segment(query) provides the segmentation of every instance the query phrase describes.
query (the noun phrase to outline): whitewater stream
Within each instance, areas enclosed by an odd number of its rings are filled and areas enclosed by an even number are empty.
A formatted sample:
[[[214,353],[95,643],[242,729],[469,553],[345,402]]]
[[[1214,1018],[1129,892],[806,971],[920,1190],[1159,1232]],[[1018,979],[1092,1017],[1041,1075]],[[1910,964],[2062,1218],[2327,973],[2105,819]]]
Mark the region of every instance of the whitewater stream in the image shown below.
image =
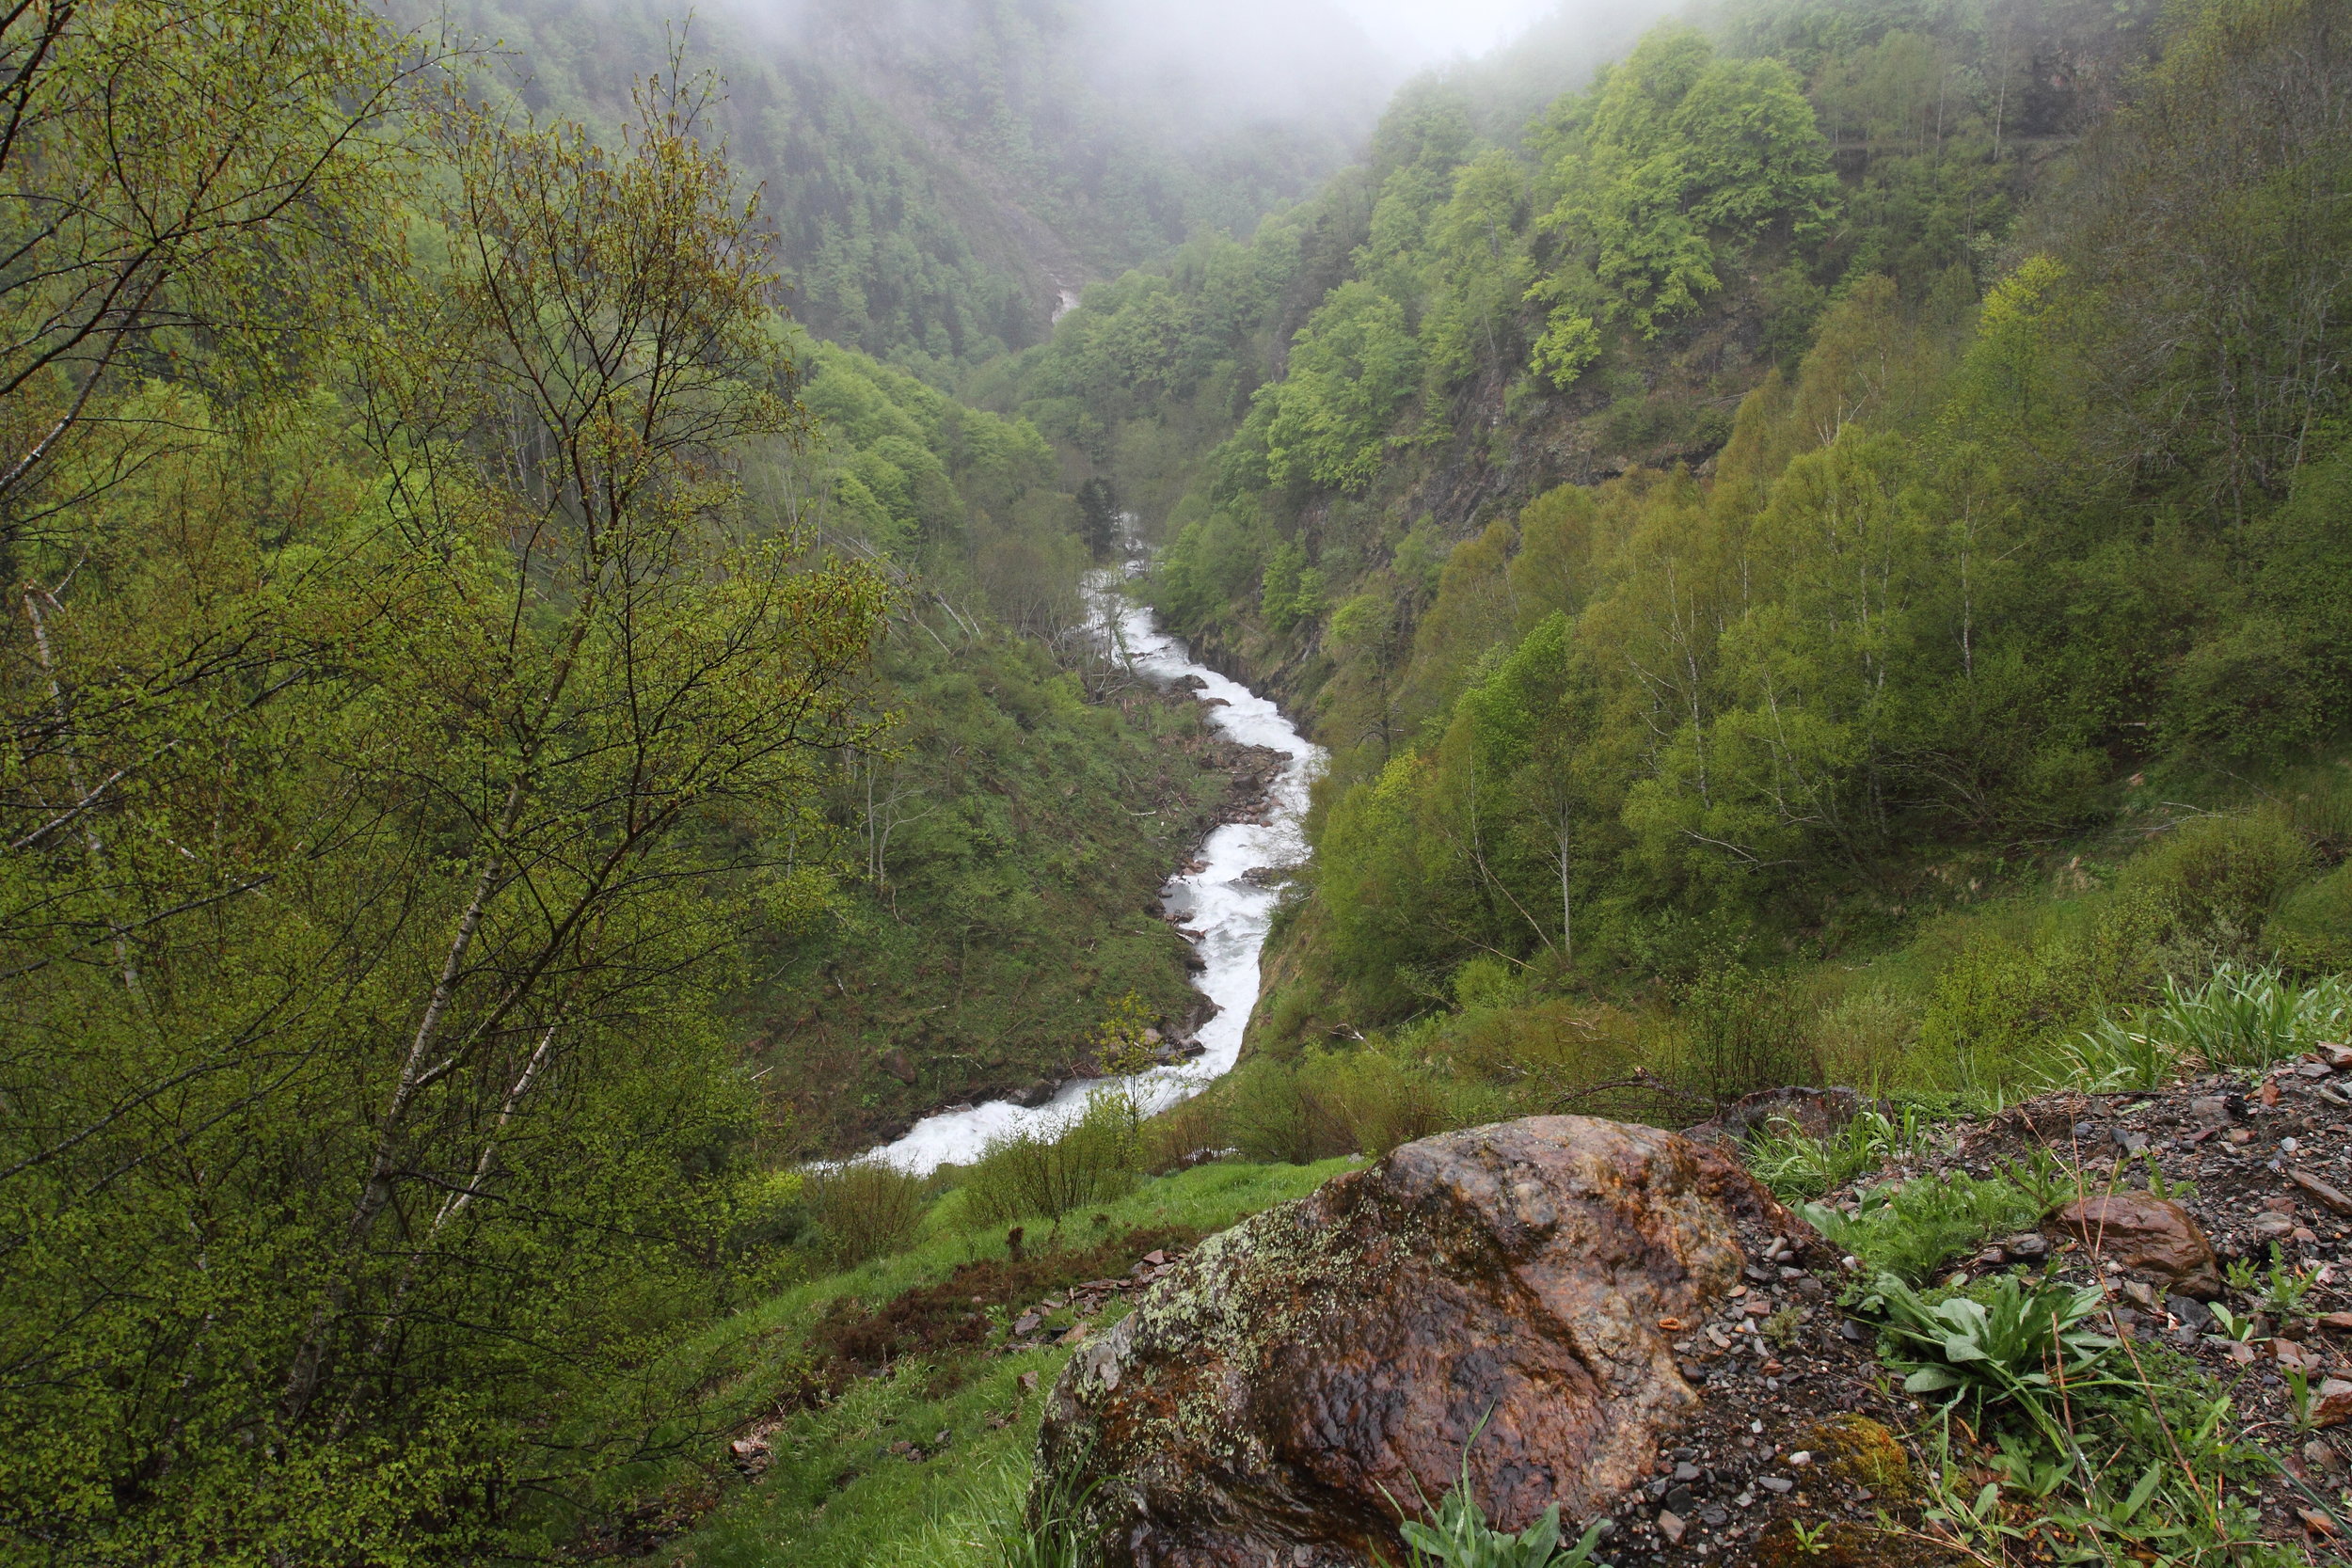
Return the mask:
[[[1323,762],[1323,751],[1300,736],[1273,702],[1193,659],[1181,641],[1158,628],[1151,611],[1125,599],[1108,574],[1090,584],[1089,599],[1110,651],[1144,677],[1167,685],[1193,675],[1204,684],[1193,695],[1210,703],[1209,722],[1231,740],[1286,752],[1290,758],[1275,784],[1263,822],[1218,825],[1194,858],[1204,869],[1174,878],[1163,890],[1163,903],[1177,925],[1201,933],[1195,947],[1206,966],[1193,981],[1217,1008],[1196,1033],[1204,1053],[1176,1067],[1154,1069],[1129,1080],[1073,1081],[1044,1105],[1027,1109],[1009,1101],[994,1101],[927,1117],[898,1140],[874,1150],[873,1156],[914,1174],[977,1159],[992,1138],[1018,1129],[1044,1129],[1072,1119],[1096,1089],[1130,1086],[1148,1113],[1187,1099],[1233,1068],[1260,986],[1260,958],[1279,892],[1246,879],[1249,871],[1297,864],[1308,853],[1301,826],[1311,782]]]

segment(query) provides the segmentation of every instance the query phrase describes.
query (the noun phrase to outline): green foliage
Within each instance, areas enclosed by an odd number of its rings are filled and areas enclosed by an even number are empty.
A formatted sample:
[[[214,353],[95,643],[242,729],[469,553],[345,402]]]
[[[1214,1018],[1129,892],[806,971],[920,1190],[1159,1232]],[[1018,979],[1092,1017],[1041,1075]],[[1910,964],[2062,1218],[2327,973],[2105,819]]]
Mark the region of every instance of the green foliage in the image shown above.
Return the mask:
[[[1881,1276],[1874,1290],[1886,1307],[1889,1354],[1898,1364],[1915,1367],[1902,1386],[1912,1393],[1948,1393],[1947,1406],[1966,1402],[1974,1414],[1992,1404],[2029,1401],[2047,1420],[2061,1391],[2093,1381],[2117,1341],[2085,1326],[2104,1307],[2104,1292],[2098,1288],[2053,1281],[2030,1285],[2013,1275],[2003,1275],[1931,1305],[1894,1275]]]
[[[1872,1272],[1914,1283],[1925,1279],[1950,1259],[1979,1246],[1986,1238],[2029,1227],[2045,1212],[2040,1200],[2006,1177],[1982,1179],[1953,1173],[1880,1184],[1862,1193],[1854,1214],[1816,1203],[1803,1205],[1802,1212],[1836,1245],[1857,1258]]]
[[[1762,1129],[1750,1135],[1741,1152],[1742,1163],[1784,1203],[1793,1204],[1815,1198],[1919,1148],[1924,1142],[1925,1129],[1915,1106],[1903,1106],[1895,1118],[1868,1106],[1827,1140],[1810,1137],[1793,1129]]]
[[[1420,385],[1420,350],[1399,304],[1366,282],[1342,284],[1300,330],[1284,379],[1261,388],[1240,441],[1263,441],[1264,479],[1277,487],[1309,483],[1342,491],[1360,490],[1370,483],[1389,453],[1400,416]]]
[[[1143,1157],[1134,1100],[1120,1091],[1104,1089],[1091,1092],[1081,1108],[1058,1122],[1034,1128],[1025,1126],[991,1138],[978,1160],[963,1177],[963,1219],[976,1227],[992,1227],[1031,1217],[1048,1220],[1057,1232],[1069,1213],[1117,1198],[1132,1189]]]
[[[2321,1040],[2341,1037],[2352,1017],[2352,991],[2339,976],[2298,985],[2274,972],[2224,969],[2198,987],[2167,978],[2161,1003],[2138,1016],[2139,1030],[2178,1060],[2190,1057],[2212,1069],[2260,1069],[2310,1050]]]
[[[803,1180],[801,1198],[828,1255],[845,1267],[901,1250],[914,1236],[928,1203],[924,1180],[874,1159],[864,1159],[807,1171]]]
[[[1588,1563],[1606,1568],[1593,1554],[1603,1533],[1599,1523],[1589,1527],[1573,1545],[1562,1545],[1558,1504],[1553,1504],[1525,1530],[1514,1534],[1490,1527],[1472,1488],[1466,1453],[1459,1478],[1431,1513],[1429,1521],[1405,1519],[1397,1528],[1410,1548],[1413,1568],[1440,1563],[1446,1568],[1580,1568]]]
[[[1559,195],[1538,227],[1558,238],[1561,261],[1534,285],[1530,295],[1549,307],[1545,328],[1534,350],[1535,367],[1561,387],[1570,385],[1600,356],[1607,331],[1621,321],[1651,339],[1719,289],[1719,247],[1746,246],[1775,227],[1799,241],[1818,241],[1840,206],[1839,185],[1795,74],[1777,59],[1717,60],[1702,34],[1688,25],[1669,24],[1652,31],[1624,62],[1608,70],[1589,99],[1556,103],[1545,129],[1553,153],[1544,173]]]

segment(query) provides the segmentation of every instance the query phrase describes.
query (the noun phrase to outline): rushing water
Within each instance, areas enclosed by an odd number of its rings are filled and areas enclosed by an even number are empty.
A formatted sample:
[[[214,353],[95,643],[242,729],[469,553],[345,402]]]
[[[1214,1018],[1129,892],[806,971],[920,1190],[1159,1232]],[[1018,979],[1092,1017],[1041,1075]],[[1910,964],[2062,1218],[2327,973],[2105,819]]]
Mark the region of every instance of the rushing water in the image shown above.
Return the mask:
[[[1192,659],[1181,641],[1158,629],[1151,613],[1102,581],[1089,594],[1101,627],[1119,657],[1146,678],[1168,684],[1191,674],[1206,684],[1195,697],[1223,702],[1209,708],[1210,722],[1229,739],[1287,752],[1290,759],[1276,782],[1263,824],[1235,823],[1217,826],[1196,857],[1206,868],[1173,879],[1163,891],[1164,904],[1178,925],[1202,933],[1196,947],[1206,967],[1193,982],[1218,1008],[1196,1035],[1205,1052],[1190,1062],[1125,1079],[1147,1110],[1158,1110],[1191,1096],[1234,1067],[1260,983],[1260,958],[1278,894],[1245,879],[1252,870],[1295,864],[1307,854],[1301,824],[1311,781],[1323,759],[1322,749],[1304,739],[1269,700]],[[1041,1129],[1069,1119],[1096,1088],[1120,1086],[1121,1079],[1067,1084],[1049,1103],[1033,1109],[1000,1101],[925,1117],[899,1140],[873,1151],[881,1159],[916,1174],[977,1157],[991,1138],[1019,1128]]]

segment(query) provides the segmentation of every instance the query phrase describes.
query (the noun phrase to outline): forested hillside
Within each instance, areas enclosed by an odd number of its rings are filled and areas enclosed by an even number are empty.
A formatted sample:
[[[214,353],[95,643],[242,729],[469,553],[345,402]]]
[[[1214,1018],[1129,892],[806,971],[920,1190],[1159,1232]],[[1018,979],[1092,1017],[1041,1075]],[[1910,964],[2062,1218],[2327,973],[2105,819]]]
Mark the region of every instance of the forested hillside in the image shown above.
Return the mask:
[[[0,547],[8,565],[0,1055],[0,1528],[9,1559],[132,1563],[472,1560],[569,1542],[612,1476],[698,1443],[709,1418],[685,1339],[742,1292],[798,1222],[777,1170],[961,1095],[1064,1070],[1105,1016],[1184,1015],[1183,942],[1162,923],[1124,932],[1223,789],[1190,713],[1125,689],[1083,632],[1088,516],[1035,428],[977,410],[790,321],[767,209],[720,150],[722,85],[662,53],[604,55],[590,125],[516,108],[489,59],[342,5],[32,8],[0,24],[8,343],[0,359]],[[1072,928],[1110,935],[1047,966]]]
[[[2043,883],[2053,845],[2085,888],[2129,845],[2106,831],[2274,797],[2327,818],[2342,722],[2336,481],[2345,239],[2330,192],[2347,166],[2338,21],[2324,8],[2228,6],[2185,11],[2058,6],[1746,7],[1704,28],[1673,22],[1523,126],[1494,121],[1491,67],[1417,83],[1390,110],[1367,161],[1246,245],[1198,248],[1169,272],[1108,285],[989,390],[1083,453],[1164,530],[1155,603],[1234,664],[1311,710],[1334,761],[1318,797],[1316,872],[1290,929],[1285,984],[1257,1026],[1290,1042],[1500,999],[1753,984],[1791,958],[1869,955],[1936,910]],[[2126,972],[2022,1009],[2048,1023],[2144,985],[2180,922],[2145,911]],[[2311,859],[2255,874],[2258,907],[2341,852],[2315,828]],[[2252,958],[2260,912],[2233,906],[2230,936],[2201,935]],[[1888,1050],[1922,1026],[1909,1001],[1888,1004]],[[1598,1077],[1644,1053],[1624,1037],[1591,1056]],[[1979,1069],[1915,1059],[1907,1069],[1950,1084]]]
[[[710,7],[688,13],[644,0],[564,0],[548,5],[480,0],[428,14],[464,39],[503,50],[503,68],[485,80],[523,105],[614,131],[626,116],[628,83],[679,44],[687,66],[723,75],[727,92],[711,109],[709,130],[746,182],[762,188],[792,312],[809,330],[946,385],[961,369],[1043,340],[1055,311],[1088,280],[1156,261],[1196,234],[1249,230],[1263,213],[1305,195],[1353,154],[1395,73],[1346,19],[1308,0],[1248,8],[1252,58],[1218,64],[1219,40],[1242,8],[1172,11],[1129,3],[984,5],[954,0]]]

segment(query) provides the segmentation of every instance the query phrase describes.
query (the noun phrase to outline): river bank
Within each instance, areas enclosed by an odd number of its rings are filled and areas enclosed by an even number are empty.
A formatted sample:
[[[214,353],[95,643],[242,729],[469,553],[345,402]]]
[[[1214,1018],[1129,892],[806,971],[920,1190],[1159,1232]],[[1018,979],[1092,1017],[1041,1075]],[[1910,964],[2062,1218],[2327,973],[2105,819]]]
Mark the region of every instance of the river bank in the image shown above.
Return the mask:
[[[1219,738],[1237,749],[1279,754],[1279,768],[1249,768],[1246,776],[1265,781],[1255,808],[1232,811],[1160,891],[1161,909],[1193,944],[1193,985],[1210,1010],[1194,1033],[1200,1053],[1186,1062],[1154,1069],[1130,1079],[1070,1079],[1039,1105],[1003,1099],[925,1117],[903,1135],[873,1150],[873,1156],[915,1174],[977,1158],[991,1139],[1017,1129],[1047,1126],[1072,1116],[1096,1087],[1128,1086],[1150,1111],[1186,1100],[1234,1067],[1259,990],[1261,956],[1279,893],[1273,871],[1301,863],[1308,852],[1302,826],[1310,788],[1324,752],[1298,733],[1275,702],[1194,658],[1183,641],[1160,627],[1151,610],[1125,598],[1119,578],[1104,574],[1090,586],[1089,598],[1106,654],[1143,679],[1164,688],[1190,689]]]

